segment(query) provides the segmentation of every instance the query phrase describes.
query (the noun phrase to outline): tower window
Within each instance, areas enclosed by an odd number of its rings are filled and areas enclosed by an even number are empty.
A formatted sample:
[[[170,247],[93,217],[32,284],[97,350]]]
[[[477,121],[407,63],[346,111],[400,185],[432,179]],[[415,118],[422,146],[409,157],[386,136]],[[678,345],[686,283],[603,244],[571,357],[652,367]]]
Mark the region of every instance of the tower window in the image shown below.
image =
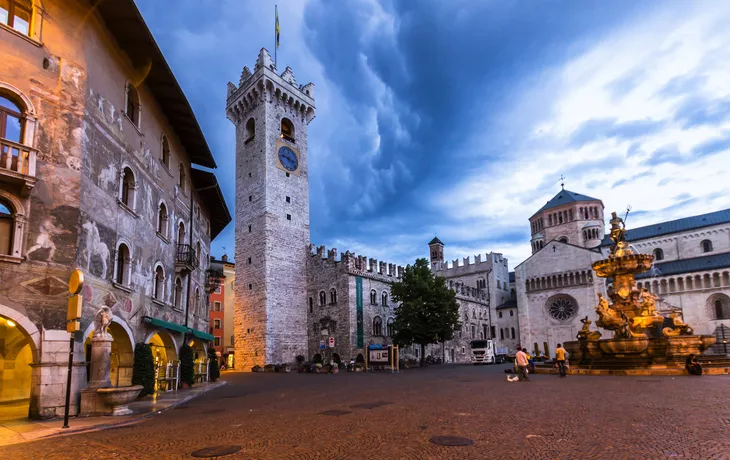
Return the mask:
[[[654,258],[656,261],[660,261],[664,259],[664,254],[662,249],[660,248],[658,248],[653,251]]]
[[[309,312],[310,314],[313,313],[313,298],[311,297],[310,296],[308,300],[309,308]]]
[[[712,242],[709,240],[703,240],[701,243],[702,252],[705,253],[712,252],[713,250]]]
[[[125,113],[127,117],[134,126],[138,128],[140,127],[140,104],[139,95],[137,89],[129,82],[126,89],[126,109]]]
[[[252,284],[249,283],[248,285],[248,289],[251,290],[252,290]]]
[[[248,227],[248,231],[250,234],[252,230],[252,226],[250,224]]]
[[[320,291],[319,294],[319,302],[320,306],[322,306],[326,305],[326,295],[325,291]]]
[[[255,135],[255,122],[254,118],[250,118],[247,122],[245,127],[246,139],[245,141],[246,143],[254,139]]]
[[[161,155],[161,160],[164,165],[169,169],[170,151],[169,142],[166,136],[164,135],[162,136]]]
[[[249,256],[247,260],[248,264],[251,264],[252,262],[251,256],[250,258]]]
[[[291,142],[295,142],[295,133],[293,123],[287,118],[282,118],[281,123],[281,138],[285,139]]]
[[[290,173],[286,172],[288,173],[285,173],[285,177],[290,177]]]
[[[287,220],[291,221],[291,215],[289,214],[286,215]]]
[[[252,202],[252,195],[249,195],[249,202]]]
[[[291,199],[288,195],[285,200],[286,200],[286,203],[291,203]]]

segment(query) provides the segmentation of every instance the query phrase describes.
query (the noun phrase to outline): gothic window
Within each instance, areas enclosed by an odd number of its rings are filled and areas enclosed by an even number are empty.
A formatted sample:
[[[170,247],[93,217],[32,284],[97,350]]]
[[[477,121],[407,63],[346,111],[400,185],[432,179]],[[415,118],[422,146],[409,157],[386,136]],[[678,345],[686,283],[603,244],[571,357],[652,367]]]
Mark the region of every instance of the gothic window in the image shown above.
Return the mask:
[[[382,336],[382,320],[380,316],[375,316],[373,319],[373,336]]]
[[[186,192],[186,173],[185,168],[182,162],[179,165],[179,187],[182,192]]]
[[[712,242],[709,240],[703,240],[701,243],[702,252],[705,253],[712,252],[713,250]]]
[[[656,261],[660,261],[664,259],[664,254],[662,249],[660,248],[658,248],[653,251],[654,259]]]
[[[182,281],[180,277],[176,277],[175,281],[174,290],[174,294],[173,303],[174,307],[178,308],[182,308]]]
[[[153,295],[156,300],[162,301],[164,298],[164,287],[165,281],[164,270],[162,266],[158,265],[155,270],[154,289]]]
[[[30,0],[0,0],[0,22],[27,36],[30,35],[31,30],[30,29],[32,13],[32,4]]]
[[[319,296],[320,306],[322,306],[326,305],[326,295],[325,291],[320,291]]]
[[[330,291],[330,303],[335,304],[337,303],[337,293],[335,288],[331,288]]]
[[[485,279],[481,278],[477,280],[477,288],[479,289],[483,289],[486,287],[486,283]]]
[[[128,247],[125,243],[120,243],[117,249],[115,271],[115,276],[114,280],[117,284],[125,286],[129,284],[130,256],[130,251]]]
[[[294,142],[295,140],[295,135],[293,123],[287,118],[282,118],[281,123],[281,137],[289,141]]]
[[[381,296],[381,302],[382,306],[387,307],[388,305],[388,294],[385,292],[383,292]]]
[[[137,89],[130,83],[128,83],[126,89],[126,109],[125,113],[128,119],[138,128],[140,127],[140,104],[139,95]]]
[[[8,140],[20,144],[22,143],[23,127],[23,122],[25,115],[20,106],[11,100],[4,96],[0,95],[0,138]],[[7,147],[4,147],[1,153],[3,157],[8,154]],[[14,157],[18,157],[15,151],[9,154]],[[1,162],[0,167],[6,167]],[[0,11],[2,11],[1,6]]]
[[[124,167],[120,195],[120,201],[130,209],[134,209],[135,194],[136,188],[134,175],[130,167]]]
[[[377,293],[375,290],[371,290],[370,295],[370,302],[372,305],[376,305],[377,303]]]
[[[177,238],[178,236],[177,244],[184,244],[185,240],[185,227],[183,222],[181,220],[178,225],[178,233]]]
[[[159,204],[158,219],[157,232],[163,237],[167,238],[168,226],[168,214],[167,209],[164,202]]]
[[[549,314],[553,319],[560,321],[567,321],[573,318],[577,313],[578,308],[574,299],[567,295],[557,295],[549,299],[546,306]]]
[[[200,292],[198,288],[196,288],[194,302],[194,310],[195,314],[200,315],[201,301],[201,297]]]
[[[720,294],[715,296],[711,299],[711,304],[713,308],[713,315],[715,320],[723,320],[730,319],[730,298],[724,295]]]
[[[515,329],[513,326],[511,329],[511,339],[515,339],[516,337]]]
[[[313,313],[313,298],[311,297],[310,296],[308,300],[309,308],[309,313]]]
[[[247,142],[251,140],[255,137],[255,122],[254,118],[250,118],[247,122],[245,127],[246,133],[246,137],[245,142]]]
[[[169,142],[166,136],[163,134],[161,145],[161,161],[169,170],[170,160],[170,151]]]
[[[392,318],[388,318],[386,325],[386,335],[389,337],[393,337],[394,333],[393,327],[394,319],[391,317]]]

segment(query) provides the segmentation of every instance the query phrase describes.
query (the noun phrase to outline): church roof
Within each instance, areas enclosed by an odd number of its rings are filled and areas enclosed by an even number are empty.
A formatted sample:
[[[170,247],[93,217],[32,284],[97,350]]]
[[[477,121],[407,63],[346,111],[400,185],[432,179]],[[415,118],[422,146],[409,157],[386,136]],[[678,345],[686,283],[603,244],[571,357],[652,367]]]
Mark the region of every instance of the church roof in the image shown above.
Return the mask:
[[[667,234],[676,233],[724,223],[730,223],[730,209],[726,209],[710,213],[698,215],[636,228],[627,230],[626,235],[626,240],[632,242],[655,237]],[[608,234],[602,242],[600,246],[608,246],[613,244]]]
[[[567,203],[585,201],[600,201],[598,199],[563,189],[550,200],[541,208],[534,214],[537,214],[545,210],[557,207]]]
[[[635,279],[643,279],[650,278],[654,276],[666,276],[725,268],[730,267],[730,253],[722,253],[688,259],[684,259],[654,264],[654,269],[650,271],[636,275]]]
[[[435,237],[427,244],[431,245],[435,244],[439,244],[444,245],[444,243],[440,241],[437,237]]]
[[[495,310],[499,310],[509,308],[515,308],[517,307],[517,303],[516,299],[511,299],[496,307]]]

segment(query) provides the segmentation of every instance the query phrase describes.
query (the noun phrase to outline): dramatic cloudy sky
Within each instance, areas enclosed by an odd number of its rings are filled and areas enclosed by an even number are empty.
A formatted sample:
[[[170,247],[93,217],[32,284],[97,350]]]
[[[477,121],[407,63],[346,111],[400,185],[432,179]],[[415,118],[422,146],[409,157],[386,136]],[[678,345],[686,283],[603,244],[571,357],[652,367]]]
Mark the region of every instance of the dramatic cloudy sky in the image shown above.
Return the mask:
[[[566,176],[566,188],[602,199],[608,211],[633,207],[629,227],[730,207],[730,3],[717,1],[672,1],[348,0],[278,0],[282,33],[278,69],[291,66],[299,83],[315,82],[317,117],[309,126],[311,241],[396,263],[408,263],[428,253],[426,244],[435,234],[446,243],[447,260],[492,251],[505,253],[512,268],[530,253],[528,218],[559,190],[559,176]],[[243,65],[253,66],[260,48],[273,49],[274,2],[261,0],[174,0],[136,0],[193,107],[219,164],[218,174],[230,208],[234,209],[234,130],[224,113],[227,81],[238,82]],[[233,223],[215,240],[212,254],[233,253]]]

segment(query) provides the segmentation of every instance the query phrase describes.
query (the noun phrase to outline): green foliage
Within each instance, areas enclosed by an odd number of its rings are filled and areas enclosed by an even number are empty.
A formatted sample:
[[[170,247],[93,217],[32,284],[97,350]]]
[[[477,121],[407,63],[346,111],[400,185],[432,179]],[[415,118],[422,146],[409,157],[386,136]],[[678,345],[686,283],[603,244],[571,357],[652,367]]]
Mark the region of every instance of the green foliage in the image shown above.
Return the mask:
[[[154,393],[155,378],[154,361],[152,350],[148,344],[142,343],[135,344],[134,356],[132,385],[141,385],[144,387],[139,396],[142,397]]]
[[[358,353],[358,355],[356,357],[356,363],[364,363],[365,361],[364,357],[362,353]]]
[[[416,260],[414,266],[408,265],[401,280],[392,284],[391,289],[391,295],[394,302],[401,303],[396,309],[393,326],[394,332],[394,342],[402,346],[407,346],[414,343],[420,345],[422,351],[421,356],[423,360],[423,348],[428,344],[452,339],[455,331],[461,327],[459,309],[455,292],[448,288],[444,278],[434,276],[426,259],[422,258]]]
[[[211,382],[215,382],[220,376],[220,370],[217,355],[214,349],[210,348],[208,350],[209,365],[208,370],[208,377]]]
[[[194,365],[193,349],[187,344],[183,344],[180,349],[180,376],[181,382],[188,384],[190,386],[192,386],[195,378],[194,373]]]

